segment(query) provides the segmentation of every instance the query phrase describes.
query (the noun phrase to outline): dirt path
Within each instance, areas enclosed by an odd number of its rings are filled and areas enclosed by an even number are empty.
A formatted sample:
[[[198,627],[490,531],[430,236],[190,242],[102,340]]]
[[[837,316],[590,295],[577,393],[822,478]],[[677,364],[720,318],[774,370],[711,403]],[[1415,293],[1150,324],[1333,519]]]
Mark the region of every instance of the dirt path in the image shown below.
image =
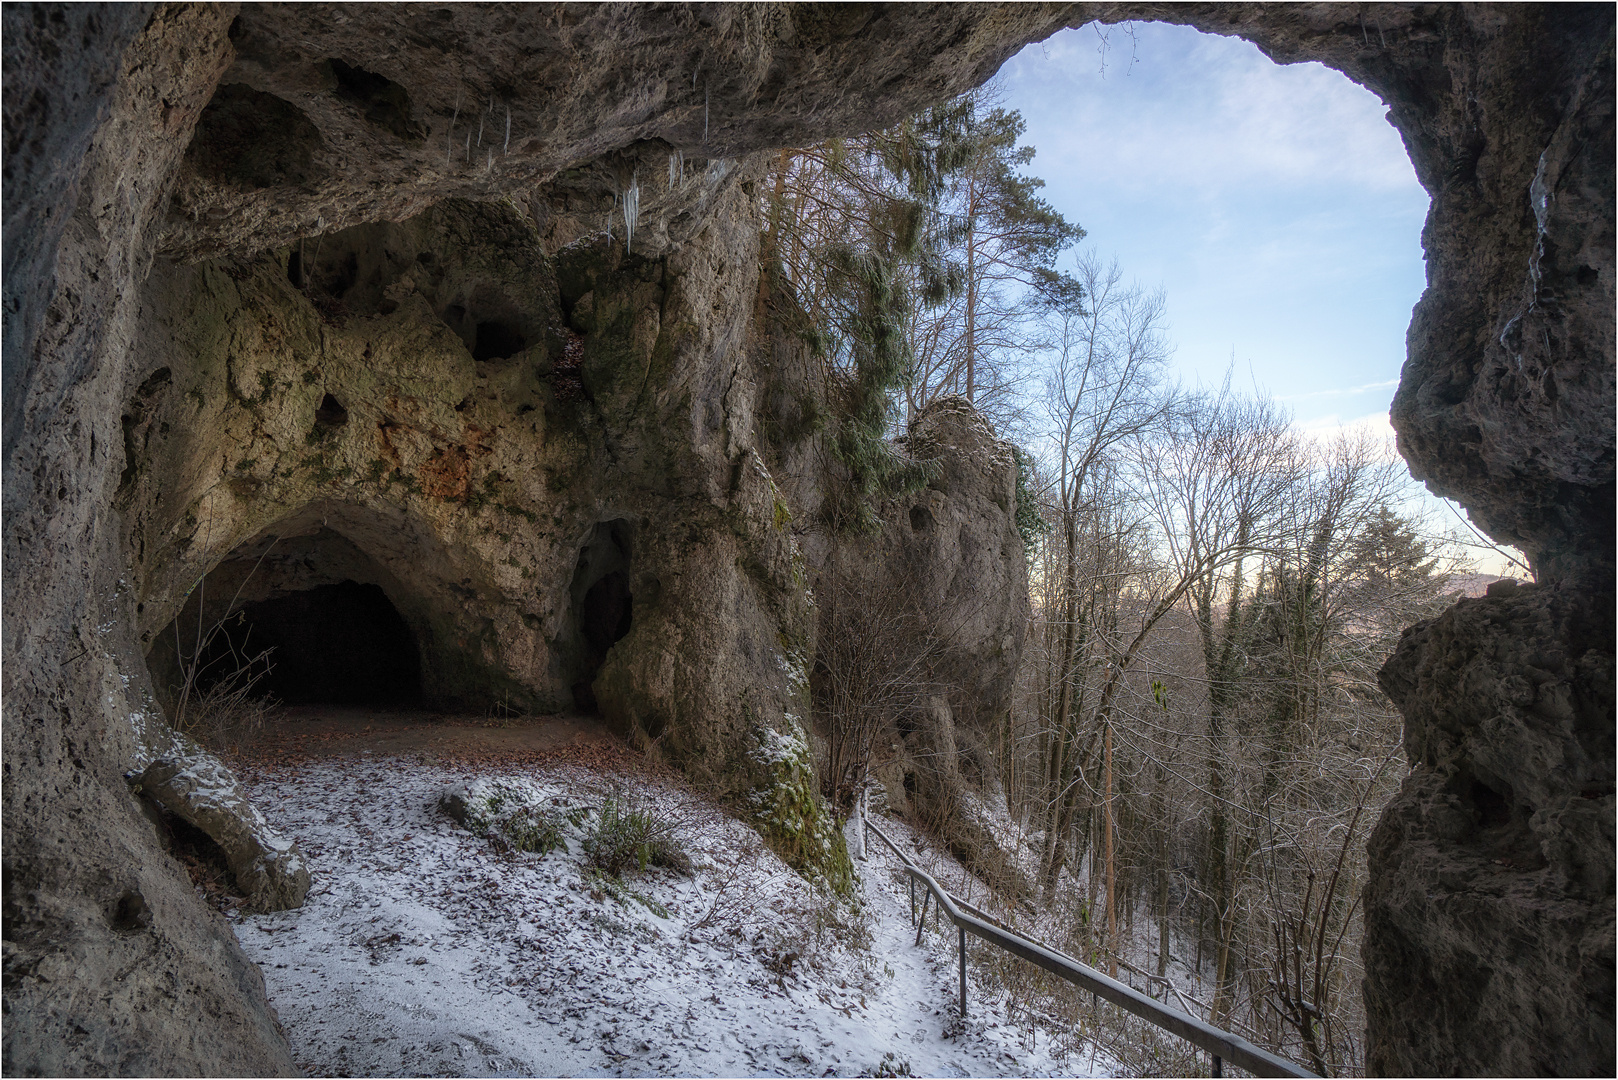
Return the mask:
[[[641,755],[594,717],[574,715],[504,718],[446,714],[412,710],[381,710],[365,707],[291,706],[272,713],[264,730],[245,745],[241,757],[252,763],[272,763],[365,753],[412,758],[424,764],[453,763],[493,765],[562,762],[602,765],[640,761]]]

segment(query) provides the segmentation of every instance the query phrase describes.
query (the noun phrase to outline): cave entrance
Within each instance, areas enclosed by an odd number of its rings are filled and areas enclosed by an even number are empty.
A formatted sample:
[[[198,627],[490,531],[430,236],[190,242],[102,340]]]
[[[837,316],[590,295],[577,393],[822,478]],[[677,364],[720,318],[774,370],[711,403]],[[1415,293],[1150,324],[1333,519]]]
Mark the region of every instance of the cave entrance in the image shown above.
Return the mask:
[[[253,692],[285,704],[378,705],[400,706],[418,704],[422,695],[420,661],[414,637],[406,621],[377,584],[344,580],[240,605],[202,650],[197,688],[205,691],[222,679],[231,677],[247,662],[255,663]]]
[[[581,549],[570,591],[571,609],[577,636],[571,686],[575,706],[579,711],[594,714],[598,709],[592,684],[612,647],[629,633],[633,619],[633,597],[630,587],[630,566],[632,554],[632,526],[621,519],[595,524]]]
[[[188,712],[210,695],[239,692],[248,697],[288,705],[411,707],[423,702],[423,660],[416,629],[394,604],[402,586],[387,570],[342,534],[321,525],[305,535],[262,537],[235,550],[204,577],[178,616],[150,642],[148,667],[172,709],[185,698]]]

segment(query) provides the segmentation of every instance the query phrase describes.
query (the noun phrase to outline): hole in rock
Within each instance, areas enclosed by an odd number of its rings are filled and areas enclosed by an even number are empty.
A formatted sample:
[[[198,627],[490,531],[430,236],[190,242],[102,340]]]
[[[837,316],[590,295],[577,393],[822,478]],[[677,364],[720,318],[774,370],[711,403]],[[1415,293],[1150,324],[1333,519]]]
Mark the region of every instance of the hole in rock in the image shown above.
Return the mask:
[[[193,883],[204,895],[209,904],[220,909],[226,908],[242,894],[223,848],[201,828],[166,810],[158,807],[157,814],[170,854],[185,867]]]
[[[335,299],[345,300],[359,282],[360,273],[359,254],[355,249],[335,253],[335,257],[323,259],[319,265],[308,267],[308,280],[322,292]]]
[[[341,305],[341,314],[364,317],[388,313],[398,306],[386,293],[416,264],[413,239],[403,228],[386,223],[373,223],[326,234],[306,237],[296,244],[288,257],[288,281],[308,293],[319,308],[324,300]]]
[[[475,360],[481,362],[504,360],[520,352],[539,338],[542,324],[538,322],[498,286],[483,283],[465,287],[453,294],[455,298],[439,308],[441,319],[462,341]]]
[[[202,651],[200,689],[237,668],[238,658],[256,656],[270,648],[269,667],[253,689],[288,704],[405,705],[420,700],[420,661],[410,628],[379,586],[346,580],[242,605]]]
[[[221,86],[200,116],[185,158],[200,174],[251,189],[307,183],[325,174],[314,161],[324,144],[319,129],[301,109],[286,100],[241,84]]]
[[[345,425],[348,420],[348,412],[334,396],[328,393],[323,398],[316,412],[316,425],[321,428],[334,429]]]
[[[632,552],[632,528],[626,520],[597,523],[582,547],[570,592],[576,632],[574,668],[570,684],[576,707],[582,712],[596,712],[597,706],[592,684],[612,647],[629,633],[633,620],[633,598],[630,586],[630,564]]]
[[[1512,818],[1509,797],[1497,792],[1487,785],[1474,780],[1470,787],[1469,796],[1476,810],[1480,827],[1486,829],[1496,828],[1509,824]]]
[[[367,121],[389,131],[399,138],[416,140],[424,137],[425,132],[421,125],[412,121],[413,104],[405,87],[379,74],[348,64],[338,58],[330,58],[327,64],[336,81],[337,96],[360,109]]]
[[[124,933],[133,932],[151,924],[151,913],[141,893],[136,890],[129,890],[124,893],[115,904],[108,921],[114,930]]]
[[[933,516],[928,508],[919,505],[912,508],[909,515],[910,521],[913,531],[919,532],[924,531],[931,527],[934,522]]]
[[[485,361],[505,359],[523,350],[527,346],[523,335],[515,329],[500,322],[485,321],[477,323],[472,353],[474,360]]]

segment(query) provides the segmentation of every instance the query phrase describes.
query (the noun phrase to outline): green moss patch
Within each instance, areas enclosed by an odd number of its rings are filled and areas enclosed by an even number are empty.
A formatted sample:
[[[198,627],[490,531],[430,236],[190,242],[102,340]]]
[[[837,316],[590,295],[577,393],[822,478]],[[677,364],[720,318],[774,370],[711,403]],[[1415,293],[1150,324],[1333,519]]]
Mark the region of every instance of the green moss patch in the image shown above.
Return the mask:
[[[750,753],[751,762],[765,779],[744,797],[754,824],[771,849],[790,866],[809,879],[820,879],[836,894],[845,898],[853,894],[853,869],[844,840],[820,800],[807,742],[799,729],[784,735],[762,726],[755,730],[756,747]]]

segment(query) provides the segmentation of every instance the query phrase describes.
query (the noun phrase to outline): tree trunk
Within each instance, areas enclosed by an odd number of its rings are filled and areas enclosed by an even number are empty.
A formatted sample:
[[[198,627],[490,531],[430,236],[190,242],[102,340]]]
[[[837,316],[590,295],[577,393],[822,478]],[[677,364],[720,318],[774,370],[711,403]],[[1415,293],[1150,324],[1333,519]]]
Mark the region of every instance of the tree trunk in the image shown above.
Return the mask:
[[[1105,721],[1104,740],[1104,818],[1105,840],[1107,937],[1109,957],[1109,975],[1116,977],[1117,967],[1115,958],[1118,948],[1115,894],[1115,863],[1114,840],[1112,756],[1112,726],[1109,718]]]

